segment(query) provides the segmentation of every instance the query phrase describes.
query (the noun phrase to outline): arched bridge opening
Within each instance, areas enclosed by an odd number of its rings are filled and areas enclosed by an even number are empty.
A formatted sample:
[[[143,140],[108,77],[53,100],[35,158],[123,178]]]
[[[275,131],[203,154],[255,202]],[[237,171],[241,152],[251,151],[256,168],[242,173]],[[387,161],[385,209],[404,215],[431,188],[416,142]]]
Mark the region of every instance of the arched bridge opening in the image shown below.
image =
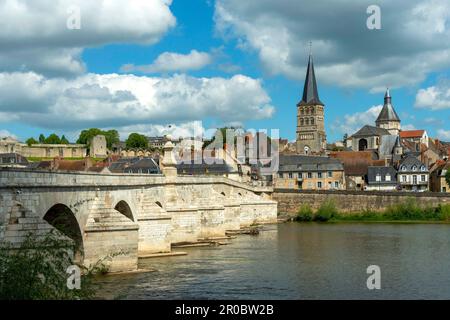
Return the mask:
[[[114,209],[116,210],[125,216],[132,221],[134,221],[134,219],[132,211],[130,207],[127,202],[122,200],[117,203]]]
[[[82,262],[83,258],[83,240],[81,231],[77,220],[74,214],[70,208],[63,204],[56,204],[49,209],[44,216],[44,220],[46,221],[56,229],[60,232],[68,237],[74,241],[75,248],[74,253],[74,260],[77,262]]]

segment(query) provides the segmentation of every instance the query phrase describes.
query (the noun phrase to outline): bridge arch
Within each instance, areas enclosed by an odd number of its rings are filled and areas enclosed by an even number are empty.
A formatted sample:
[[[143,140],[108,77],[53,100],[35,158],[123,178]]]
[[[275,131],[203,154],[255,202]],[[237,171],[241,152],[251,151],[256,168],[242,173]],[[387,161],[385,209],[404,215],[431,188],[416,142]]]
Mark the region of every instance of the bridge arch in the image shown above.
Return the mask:
[[[127,202],[123,200],[122,200],[118,202],[114,208],[116,210],[125,216],[132,221],[135,221],[132,210]]]
[[[74,214],[70,208],[64,204],[58,203],[49,208],[44,215],[43,219],[51,225],[60,232],[68,237],[73,240],[75,244],[75,248],[74,257],[75,261],[80,262],[83,260],[84,253],[83,242],[83,238],[81,230],[78,222]]]

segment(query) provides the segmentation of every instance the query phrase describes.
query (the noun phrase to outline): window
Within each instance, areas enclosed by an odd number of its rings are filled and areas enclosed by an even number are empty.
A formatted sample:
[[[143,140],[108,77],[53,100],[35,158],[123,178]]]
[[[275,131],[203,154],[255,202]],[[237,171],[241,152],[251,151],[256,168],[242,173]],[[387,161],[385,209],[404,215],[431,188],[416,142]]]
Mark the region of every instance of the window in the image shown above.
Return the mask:
[[[298,173],[298,178],[302,178],[302,173]]]
[[[322,182],[318,182],[317,185],[317,186],[320,190],[322,187]]]
[[[381,181],[381,175],[378,173],[376,176],[376,181],[379,182]]]
[[[406,176],[407,175],[402,175],[402,182],[406,182],[407,181]]]
[[[387,174],[385,178],[386,181],[391,181],[391,175],[389,174]]]
[[[421,180],[422,182],[426,182],[426,175],[421,175]]]
[[[322,172],[318,172],[318,178],[321,179],[322,177]]]
[[[312,174],[313,173],[309,172],[308,171],[307,176],[310,180],[312,178]]]
[[[401,168],[402,171],[406,171],[407,167],[406,169],[406,166],[403,165]]]
[[[278,173],[279,178],[283,178],[283,173]]]
[[[330,171],[328,171],[328,177],[331,178],[332,178],[332,172]]]
[[[337,181],[335,181],[335,188],[339,188],[339,182]]]
[[[417,175],[414,175],[413,178],[413,184],[417,184]]]
[[[412,171],[417,171],[417,167],[415,164],[412,168]]]
[[[313,125],[314,125],[314,118],[311,118],[310,120],[310,124]]]
[[[420,169],[422,170],[420,171],[426,171],[426,170],[425,166],[422,165]]]
[[[293,174],[291,173],[289,173],[288,176],[291,180],[293,178]]]

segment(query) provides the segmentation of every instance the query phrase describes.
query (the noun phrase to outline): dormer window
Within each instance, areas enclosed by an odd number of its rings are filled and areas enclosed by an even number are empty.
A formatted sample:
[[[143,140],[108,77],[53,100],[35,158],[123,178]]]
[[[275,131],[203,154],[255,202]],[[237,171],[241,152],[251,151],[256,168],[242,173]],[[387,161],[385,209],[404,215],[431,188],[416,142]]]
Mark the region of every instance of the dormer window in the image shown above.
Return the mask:
[[[389,174],[387,174],[385,178],[386,181],[391,181],[391,175]]]
[[[412,168],[412,171],[417,171],[417,167],[415,164]]]
[[[401,168],[402,171],[406,171],[407,167],[406,169],[406,166],[403,165]]]
[[[423,164],[420,169],[422,171],[426,171],[426,168]]]
[[[376,181],[379,182],[381,181],[381,176],[382,175],[378,174],[376,176]]]

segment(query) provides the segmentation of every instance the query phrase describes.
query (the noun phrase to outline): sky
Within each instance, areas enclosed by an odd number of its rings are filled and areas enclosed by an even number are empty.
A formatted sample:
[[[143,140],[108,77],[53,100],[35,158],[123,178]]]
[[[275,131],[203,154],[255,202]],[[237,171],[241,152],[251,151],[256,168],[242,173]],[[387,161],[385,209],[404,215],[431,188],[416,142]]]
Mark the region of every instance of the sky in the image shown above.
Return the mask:
[[[106,0],[100,1],[78,0],[0,0],[0,137],[12,136],[22,140],[52,133],[64,134],[74,143],[82,129],[94,127],[118,130],[123,141],[133,132],[149,135],[189,136],[224,126],[241,126],[247,129],[264,130],[279,129],[279,137],[295,140],[296,126],[296,104],[300,101],[311,42],[320,98],[325,104],[325,122],[328,142],[340,140],[345,133],[350,135],[366,124],[373,125],[382,105],[385,90],[389,86],[394,106],[401,119],[403,129],[425,129],[433,137],[450,142],[450,0],[342,0],[338,1],[282,0]],[[381,29],[369,29],[366,21],[374,13],[366,11],[371,4],[380,7]]]

